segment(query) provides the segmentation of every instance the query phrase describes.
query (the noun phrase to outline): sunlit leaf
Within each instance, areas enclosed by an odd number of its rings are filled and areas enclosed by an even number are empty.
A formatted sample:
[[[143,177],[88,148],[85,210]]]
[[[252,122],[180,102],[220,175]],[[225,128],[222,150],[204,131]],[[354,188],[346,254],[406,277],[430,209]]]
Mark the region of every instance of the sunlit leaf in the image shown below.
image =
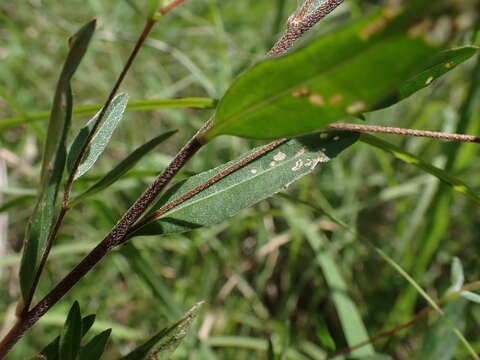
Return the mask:
[[[337,31],[333,32],[286,56],[265,60],[238,77],[220,101],[213,126],[206,135],[207,140],[222,134],[227,134],[253,138],[276,138],[293,136],[316,131],[345,116],[359,114],[376,108],[399,90],[406,80],[421,74],[444,45],[443,41],[435,42],[430,39],[430,28],[422,25],[422,17],[426,12],[431,18],[435,15],[425,1],[410,1],[411,6],[402,7],[390,5]]]
[[[357,140],[358,135],[348,132],[331,132],[327,133],[315,134],[290,140],[282,144],[211,185],[204,190],[162,215],[156,221],[145,226],[133,235],[149,235],[166,234],[191,230],[199,227],[213,225],[231,217],[241,210],[250,206],[278,192],[283,190],[296,180],[313,171],[318,164],[329,161]],[[261,148],[257,148],[228,163],[190,178],[171,188],[159,201],[154,207],[154,210],[190,191],[231,166],[248,157]]]
[[[96,162],[107,146],[115,130],[121,121],[128,102],[128,95],[124,93],[118,95],[113,99],[104,116],[103,121],[93,137],[88,147],[87,153],[81,162],[75,175],[74,179],[77,179],[86,173]],[[69,152],[67,164],[69,173],[71,173],[76,160],[79,155],[81,150],[85,143],[91,130],[98,118],[100,110],[79,132],[72,144]]]

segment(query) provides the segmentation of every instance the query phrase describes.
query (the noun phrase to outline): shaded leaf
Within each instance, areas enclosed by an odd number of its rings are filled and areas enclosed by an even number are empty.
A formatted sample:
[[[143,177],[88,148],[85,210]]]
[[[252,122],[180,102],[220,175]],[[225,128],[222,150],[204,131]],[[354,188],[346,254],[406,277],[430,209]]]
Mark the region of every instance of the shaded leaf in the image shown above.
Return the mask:
[[[459,48],[446,50],[439,53],[431,59],[429,63],[425,65],[425,70],[416,75],[405,83],[398,91],[398,93],[382,106],[388,106],[396,103],[410,96],[416,92],[430,85],[440,77],[478,53],[479,47],[469,46]]]
[[[284,57],[269,59],[258,64],[236,79],[219,103],[213,127],[206,134],[207,140],[222,134],[227,134],[253,138],[276,138],[293,136],[318,130],[343,117],[373,110],[397,92],[407,79],[419,74],[437,53],[443,44],[434,44],[429,39],[429,28],[418,27],[423,15],[434,16],[427,1],[411,1],[407,7],[388,6],[343,28],[314,41],[305,47]]]
[[[115,130],[119,124],[122,118],[128,102],[128,95],[124,93],[118,95],[113,99],[104,116],[103,121],[93,137],[86,154],[79,166],[74,178],[77,179],[87,172],[96,162],[107,146]],[[91,130],[96,122],[101,111],[99,111],[80,131],[72,143],[68,156],[68,170],[70,174],[79,155],[81,150],[85,143]]]
[[[72,96],[70,87],[68,85],[65,91],[65,116],[63,129],[56,153],[53,162],[52,168],[47,171],[46,183],[42,185],[38,200],[26,229],[22,257],[19,274],[22,294],[24,300],[28,299],[34,282],[35,276],[38,270],[39,262],[41,256],[45,250],[48,239],[53,223],[55,214],[55,210],[58,194],[64,171],[66,158],[66,153],[65,142],[67,137],[71,122]]]
[[[38,262],[45,249],[46,242],[48,238],[53,221],[56,201],[65,166],[66,153],[65,144],[71,121],[73,103],[70,85],[70,81],[85,53],[95,29],[96,21],[93,20],[81,28],[70,40],[70,49],[57,84],[48,126],[47,135],[43,152],[40,190],[37,203],[26,229],[20,272],[20,282],[23,299],[28,300],[38,266]]]
[[[39,353],[46,356],[48,360],[55,360],[59,359],[59,348],[60,336],[58,336]],[[92,326],[95,321],[95,315],[94,314],[86,316],[82,319],[82,338]]]
[[[139,161],[159,144],[166,140],[171,136],[176,133],[176,130],[167,132],[152,139],[138,148],[129,155],[97,182],[84,192],[71,201],[74,203],[92,195],[110,186],[135,165]]]
[[[85,54],[95,29],[96,24],[96,20],[92,20],[81,28],[78,32],[69,39],[70,49],[63,67],[57,86],[51,111],[44,151],[43,153],[41,177],[42,183],[46,183],[47,169],[52,167],[51,161],[56,153],[64,129],[65,113],[65,103],[66,105],[65,95],[71,79],[82,59]]]
[[[121,360],[142,360],[147,358],[151,360],[169,359],[169,357],[175,350],[186,335],[193,321],[197,315],[200,308],[203,304],[203,302],[199,302],[188,311],[180,321],[169,327],[162,330],[151,338],[146,342],[138,347],[129,354],[121,358]]]
[[[59,346],[59,356],[61,360],[75,360],[79,350],[83,332],[82,329],[82,321],[81,317],[79,304],[75,301],[70,310],[60,337]]]
[[[111,333],[111,329],[107,329],[94,337],[85,345],[81,347],[79,354],[78,360],[99,360],[104,352],[106,344],[108,340]]]
[[[199,227],[212,225],[220,222],[234,215],[239,211],[252,205],[288,187],[292,182],[313,171],[318,163],[326,162],[351,145],[357,140],[358,135],[350,132],[330,132],[315,134],[290,140],[278,146],[274,149],[245,165],[164,214],[155,221],[139,229],[134,235],[154,235],[188,231]],[[177,184],[168,191],[160,199],[153,210],[159,209],[163,205],[178,198],[231,166],[246,158],[261,148],[256,148],[234,160],[209,171],[197,175]]]
[[[450,325],[445,323],[447,322],[441,316],[432,327],[431,325],[425,337],[423,345],[416,358],[419,360],[447,360],[454,359],[455,353],[459,343],[458,338],[452,330]],[[462,331],[465,325],[464,313],[466,302],[464,299],[457,299],[448,302],[444,310],[445,316],[456,328]]]

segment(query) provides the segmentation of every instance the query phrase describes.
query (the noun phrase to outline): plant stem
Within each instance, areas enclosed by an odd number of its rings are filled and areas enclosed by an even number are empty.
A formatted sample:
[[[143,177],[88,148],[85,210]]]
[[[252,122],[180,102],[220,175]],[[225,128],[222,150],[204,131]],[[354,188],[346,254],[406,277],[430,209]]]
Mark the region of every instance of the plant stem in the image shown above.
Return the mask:
[[[28,297],[25,301],[23,312],[28,312],[40,278],[44,268],[51,249],[56,238],[62,222],[69,209],[68,204],[74,180],[80,164],[83,159],[92,140],[104,116],[137,55],[141,47],[145,41],[156,22],[156,20],[149,19],[146,24],[133,49],[124,67],[118,77],[105,103],[100,112],[98,117],[89,133],[87,138],[79,153],[78,157],[75,160],[74,165],[65,185],[62,205],[60,212],[50,233],[46,243],[45,249],[40,260],[39,265],[32,284]]]
[[[469,135],[438,132],[422,130],[418,130],[393,127],[387,127],[372,125],[351,124],[339,123],[329,124],[329,128],[349,131],[362,132],[369,132],[391,134],[407,136],[413,136],[424,137],[447,140],[449,141],[466,142],[480,143],[480,137]]]
[[[155,180],[123,216],[105,238],[68,274],[42,299],[29,311],[27,306],[17,320],[16,324],[12,328],[0,342],[0,359],[2,359],[30,327],[54,305],[113,248],[126,240],[130,229],[170,181],[195,153],[205,144],[204,135],[213,124],[213,116],[203,126],[179,152],[168,166]],[[68,209],[68,202],[76,171],[100,122],[138,52],[156,21],[155,19],[149,19],[142,33],[123,70],[113,88],[88,138],[86,143],[75,162],[74,167],[67,181],[65,188],[62,209],[49,239],[49,250],[57,234],[64,216]],[[274,52],[270,51],[267,56],[277,55],[286,52],[304,32],[284,44]],[[159,10],[160,15],[164,15],[187,0],[176,0]],[[282,39],[291,31],[288,27]],[[46,258],[41,261],[43,269]],[[344,0],[333,0],[340,3]],[[327,4],[333,2],[331,0],[327,0]],[[278,142],[286,141],[282,139]]]
[[[314,25],[331,12],[343,2],[343,0],[327,0],[322,3],[312,12],[308,16],[306,13],[308,9],[306,6],[301,8],[299,14],[292,16],[289,21],[287,29],[283,36],[282,36],[268,53],[269,56],[281,55],[290,49],[297,40],[306,32],[311,29]],[[306,5],[310,6],[312,3],[307,0]]]
[[[226,169],[217,174],[176,199],[166,204],[160,208],[131,227],[127,234],[132,234],[139,229],[148,223],[153,221],[174,207],[182,203],[225,177],[242,167],[261,156],[282,144],[289,139],[284,138],[272,142],[264,146],[252,154],[235,163]]]

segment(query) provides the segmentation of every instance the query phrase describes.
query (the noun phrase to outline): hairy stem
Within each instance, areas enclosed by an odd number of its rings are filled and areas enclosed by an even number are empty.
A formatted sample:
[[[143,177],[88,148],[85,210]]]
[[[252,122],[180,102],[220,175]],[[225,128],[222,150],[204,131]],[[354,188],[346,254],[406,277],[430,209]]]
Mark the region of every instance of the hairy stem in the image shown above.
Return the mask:
[[[315,10],[308,15],[306,15],[308,8],[311,4],[311,1],[307,0],[304,7],[301,8],[299,14],[292,16],[289,20],[287,30],[268,53],[269,56],[281,55],[291,48],[296,41],[306,32],[312,28],[313,26],[330,13],[344,1],[342,0],[327,0],[319,5]]]
[[[30,327],[54,305],[114,247],[126,241],[130,229],[170,181],[195,153],[205,144],[204,135],[213,124],[213,117],[205,123],[205,124],[180,151],[169,165],[155,180],[124,215],[106,237],[67,275],[42,299],[30,310],[25,309],[21,314],[17,322],[0,342],[0,359],[2,359]],[[157,20],[150,19],[129,58],[125,67],[114,86],[89,136],[85,145],[75,163],[74,168],[67,181],[65,188],[62,210],[49,240],[50,248],[57,234],[68,207],[68,202],[76,171],[100,122],[143,43]],[[278,55],[286,52],[306,30],[282,44],[281,48],[273,48],[266,56]],[[174,0],[159,11],[162,16],[187,0]],[[326,15],[344,0],[328,0],[315,10],[325,11],[323,4],[339,2],[321,17]],[[285,38],[292,27],[288,27],[282,38]],[[45,255],[45,261],[42,257],[42,269],[46,259]],[[311,24],[307,30],[315,25]],[[280,143],[287,139],[280,139]],[[313,13],[305,18],[312,17]]]
[[[440,132],[422,130],[418,130],[394,127],[387,127],[372,125],[351,124],[341,123],[335,123],[327,126],[332,129],[360,132],[369,132],[410,136],[425,137],[446,140],[451,141],[480,143],[480,137],[470,135],[446,133]]]

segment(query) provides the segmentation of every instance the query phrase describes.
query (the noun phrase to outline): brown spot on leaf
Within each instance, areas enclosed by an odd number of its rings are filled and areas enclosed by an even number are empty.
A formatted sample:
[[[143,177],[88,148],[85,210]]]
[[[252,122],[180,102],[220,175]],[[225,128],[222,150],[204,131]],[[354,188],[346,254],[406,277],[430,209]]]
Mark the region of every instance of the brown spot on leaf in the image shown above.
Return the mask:
[[[343,96],[339,94],[335,94],[337,95],[333,95],[329,100],[329,102],[331,105],[335,105],[341,103],[343,100]]]
[[[320,94],[314,93],[313,93],[309,95],[309,100],[312,105],[321,106],[325,104],[325,102],[323,98]]]

